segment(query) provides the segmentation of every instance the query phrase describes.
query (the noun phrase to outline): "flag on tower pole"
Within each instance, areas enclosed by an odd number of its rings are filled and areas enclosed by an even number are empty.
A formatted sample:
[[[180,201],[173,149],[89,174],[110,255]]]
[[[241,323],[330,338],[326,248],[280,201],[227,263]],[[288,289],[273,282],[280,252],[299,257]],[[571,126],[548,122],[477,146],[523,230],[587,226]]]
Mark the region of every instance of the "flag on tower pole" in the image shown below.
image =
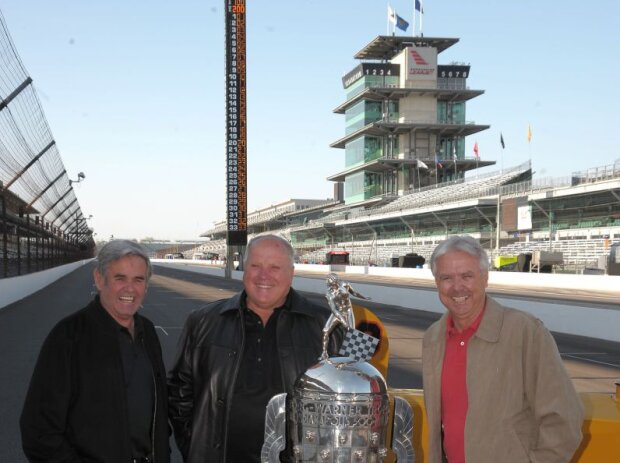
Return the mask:
[[[388,21],[395,25],[396,22],[396,14],[394,9],[388,4],[387,9],[388,7]]]
[[[443,168],[443,166],[439,161],[437,153],[435,153],[435,166],[436,164],[435,171],[435,183],[437,186],[438,182],[438,170]]]
[[[406,31],[410,24],[401,17],[396,14],[396,27],[402,30],[402,31]]]
[[[502,149],[505,149],[505,144],[502,133],[500,131],[500,143],[502,147]]]
[[[532,133],[531,126],[532,125],[528,124],[527,138],[528,144],[529,157],[530,167],[531,165],[531,160],[532,156],[531,151],[531,145]]]
[[[413,34],[415,37],[416,33],[416,12],[419,12],[419,31],[421,36],[422,34],[422,15],[424,11],[421,0],[414,0],[413,21]]]
[[[390,23],[395,26],[396,20],[396,16],[395,11],[388,3],[387,9],[388,19],[387,32],[389,35],[390,31]]]
[[[388,5],[388,23],[392,23],[396,27],[402,30],[402,31],[406,31],[410,24],[406,21],[395,12],[395,9]],[[389,34],[389,29],[388,32]]]
[[[474,157],[478,159],[479,157],[479,152],[478,145],[477,141],[476,141],[473,148],[474,156]]]
[[[453,143],[453,153],[454,171],[455,177],[456,179],[457,169],[457,155],[456,144],[456,140],[454,140]]]

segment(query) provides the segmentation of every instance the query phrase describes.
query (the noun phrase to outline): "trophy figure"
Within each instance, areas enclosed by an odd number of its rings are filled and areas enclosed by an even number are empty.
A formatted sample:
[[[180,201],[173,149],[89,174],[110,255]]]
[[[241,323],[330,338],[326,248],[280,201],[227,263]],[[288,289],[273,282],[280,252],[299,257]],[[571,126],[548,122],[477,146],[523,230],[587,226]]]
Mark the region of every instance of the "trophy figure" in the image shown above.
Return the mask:
[[[327,277],[326,282],[328,290],[327,289],[326,297],[329,306],[332,312],[323,329],[323,333],[322,354],[319,360],[328,360],[327,348],[330,335],[337,325],[342,324],[347,333],[355,329],[355,320],[352,306],[349,296],[349,292],[357,296],[365,299],[361,294],[357,293],[346,283],[341,282],[336,274],[330,273]]]
[[[355,322],[350,296],[363,297],[346,282],[342,282],[336,274],[329,274],[326,281],[327,287],[326,297],[332,312],[323,330],[323,350],[318,363],[310,368],[296,380],[291,398],[285,393],[274,396],[266,407],[265,436],[261,457],[262,463],[275,463],[280,461],[279,456],[288,443],[295,463],[309,462],[318,463],[382,463],[387,454],[387,438],[390,405],[385,380],[376,368],[366,361],[372,357],[378,342],[376,338],[355,329]],[[409,403],[400,397],[395,397],[392,432],[392,449],[396,456],[397,463],[413,463],[415,459],[412,442],[413,432],[413,415]],[[342,325],[346,330],[345,338],[337,357],[329,357],[327,351],[329,336],[338,325]]]

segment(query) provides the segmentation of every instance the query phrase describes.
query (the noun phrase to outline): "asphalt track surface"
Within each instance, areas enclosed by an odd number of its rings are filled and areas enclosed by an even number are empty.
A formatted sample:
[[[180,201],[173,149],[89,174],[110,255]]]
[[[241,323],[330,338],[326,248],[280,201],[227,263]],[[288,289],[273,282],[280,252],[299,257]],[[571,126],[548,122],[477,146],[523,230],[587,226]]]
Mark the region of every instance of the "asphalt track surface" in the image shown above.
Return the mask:
[[[47,334],[60,319],[85,306],[95,293],[92,277],[93,264],[87,264],[44,289],[0,310],[0,463],[23,463],[27,461],[22,452],[18,423],[30,377],[41,346]],[[157,327],[166,365],[171,365],[182,326],[189,313],[211,301],[228,297],[241,289],[241,282],[157,266],[141,313],[150,318]],[[390,338],[390,364],[387,381],[390,386],[397,388],[421,388],[421,340],[425,329],[438,318],[437,314],[370,302],[366,305],[373,310],[384,323]],[[611,393],[615,390],[614,381],[620,381],[620,343],[563,335],[554,335],[568,370],[579,391]],[[377,282],[381,284],[416,285],[413,281],[402,282],[387,280]],[[173,463],[180,463],[180,458],[173,443]],[[325,304],[324,296],[308,294],[310,298]],[[598,303],[610,303],[610,299],[601,294]],[[544,297],[564,298],[568,296],[551,293]],[[495,288],[491,291],[502,291]]]

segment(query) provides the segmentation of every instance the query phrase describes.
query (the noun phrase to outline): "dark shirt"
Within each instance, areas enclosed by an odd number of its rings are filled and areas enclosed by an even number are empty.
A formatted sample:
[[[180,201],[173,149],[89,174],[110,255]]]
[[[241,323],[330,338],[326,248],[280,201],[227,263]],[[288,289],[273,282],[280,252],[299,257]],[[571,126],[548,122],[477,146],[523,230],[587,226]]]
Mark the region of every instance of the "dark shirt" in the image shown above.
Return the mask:
[[[147,457],[152,453],[151,431],[153,415],[154,397],[153,385],[154,381],[151,364],[144,346],[144,328],[140,319],[135,319],[133,340],[127,329],[119,326],[119,343],[123,367],[128,409],[129,427],[132,450],[132,455],[137,458]]]
[[[288,310],[290,303],[288,298],[283,307],[275,310],[264,327],[259,316],[243,305],[243,312],[245,331],[245,346],[238,375],[236,380],[230,412],[228,432],[227,461],[231,463],[260,463],[260,454],[264,439],[264,429],[266,405],[273,396],[285,391],[282,378],[277,347],[276,332],[277,319],[282,310]]]

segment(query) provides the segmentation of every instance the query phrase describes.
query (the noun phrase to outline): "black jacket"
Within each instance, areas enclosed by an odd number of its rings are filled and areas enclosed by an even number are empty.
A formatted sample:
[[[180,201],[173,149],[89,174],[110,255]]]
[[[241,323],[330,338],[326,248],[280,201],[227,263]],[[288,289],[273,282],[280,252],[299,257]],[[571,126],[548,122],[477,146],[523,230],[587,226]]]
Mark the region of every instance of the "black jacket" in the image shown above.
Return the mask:
[[[86,307],[59,322],[49,334],[43,345],[33,374],[20,421],[23,448],[29,462],[98,463],[129,463],[132,456],[129,435],[129,426],[123,368],[118,338],[118,325],[100,304],[98,297]],[[155,401],[152,438],[154,442],[154,463],[168,463],[170,459],[165,374],[160,344],[151,322],[137,314],[144,326],[144,345],[153,369]]]
[[[194,313],[189,316],[179,342],[179,350],[168,379],[169,403],[169,415],[174,431],[177,444],[186,463],[222,463],[226,461],[226,448],[229,410],[236,378],[244,349],[245,336],[242,318],[241,299],[246,296],[242,292],[230,299],[217,301]],[[317,363],[322,350],[322,330],[331,312],[328,308],[314,304],[291,289],[290,310],[285,310],[278,316],[276,331],[280,365],[286,392],[292,394],[295,380],[311,366]],[[338,331],[330,347],[330,352],[334,352],[340,335]]]

